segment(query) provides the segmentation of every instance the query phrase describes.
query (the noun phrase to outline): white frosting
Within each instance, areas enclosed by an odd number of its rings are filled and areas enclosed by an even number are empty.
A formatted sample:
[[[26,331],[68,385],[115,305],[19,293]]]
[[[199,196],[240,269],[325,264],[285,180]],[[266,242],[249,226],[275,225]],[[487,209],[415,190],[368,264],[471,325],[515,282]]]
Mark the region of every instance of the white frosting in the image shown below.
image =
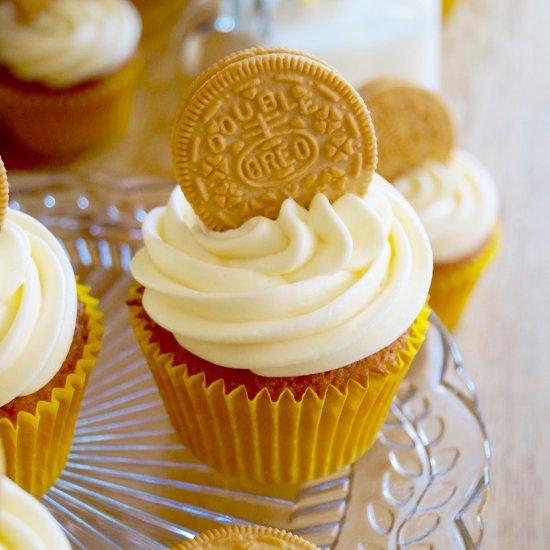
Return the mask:
[[[0,477],[0,550],[70,550],[70,545],[60,526],[44,507],[35,499],[6,477]]]
[[[495,184],[481,164],[472,155],[460,150],[455,152],[450,160],[445,164],[430,162],[418,169],[397,179],[394,183],[396,187],[409,201],[419,215],[426,229],[431,242],[436,263],[446,263],[461,260],[477,250],[488,238],[497,218],[498,196]]]
[[[54,0],[41,12],[30,21],[23,21],[18,18],[13,3],[0,3],[0,63],[8,67],[13,74],[22,80],[41,82],[53,88],[63,88],[113,73],[131,58],[137,47],[141,33],[141,19],[135,7],[128,0]]]
[[[398,338],[414,321],[426,300],[432,272],[432,254],[426,233],[412,208],[392,186],[376,174],[366,196],[345,195],[331,205],[324,195],[316,195],[308,211],[287,198],[276,221],[257,216],[237,229],[224,232],[208,231],[198,219],[178,187],[174,190],[167,206],[150,211],[143,225],[144,248],[137,253],[131,264],[132,275],[145,287],[143,306],[154,321],[174,334],[180,344],[198,356],[222,366],[249,369],[263,376],[288,376],[322,372],[346,365],[378,351]]]
[[[0,233],[0,407],[17,397],[33,393],[46,385],[60,368],[69,350],[74,335],[77,306],[77,297],[74,273],[66,254],[56,239],[46,227],[26,214],[8,208],[7,218]]]

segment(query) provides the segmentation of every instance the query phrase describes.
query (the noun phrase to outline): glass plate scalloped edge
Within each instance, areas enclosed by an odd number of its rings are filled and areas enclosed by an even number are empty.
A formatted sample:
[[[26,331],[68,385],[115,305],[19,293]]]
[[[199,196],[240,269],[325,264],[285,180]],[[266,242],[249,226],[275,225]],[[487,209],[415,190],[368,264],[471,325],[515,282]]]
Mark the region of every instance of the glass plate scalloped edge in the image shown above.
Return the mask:
[[[194,458],[177,439],[163,411],[161,401],[128,326],[125,300],[131,279],[127,272],[131,256],[141,244],[139,225],[147,210],[166,201],[174,183],[151,176],[75,172],[51,174],[10,173],[12,206],[33,215],[50,227],[63,243],[81,280],[91,286],[105,314],[105,344],[84,400],[67,466],[57,483],[42,500],[62,524],[75,548],[166,548],[205,529],[231,523],[266,524],[288,529],[324,548],[444,550],[480,548],[483,536],[482,514],[488,493],[490,449],[475,387],[466,374],[456,345],[434,315],[427,339],[402,386],[375,445],[355,465],[333,475],[300,487],[259,487],[222,478]]]

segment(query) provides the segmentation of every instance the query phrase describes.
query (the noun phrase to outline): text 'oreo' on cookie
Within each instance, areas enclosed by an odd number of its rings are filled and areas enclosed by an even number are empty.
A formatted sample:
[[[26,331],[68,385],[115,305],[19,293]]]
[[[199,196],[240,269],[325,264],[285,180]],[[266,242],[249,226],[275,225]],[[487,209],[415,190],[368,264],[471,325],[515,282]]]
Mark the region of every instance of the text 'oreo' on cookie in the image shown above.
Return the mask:
[[[364,194],[373,175],[377,157],[376,140],[369,112],[357,92],[337,73],[321,61],[304,54],[283,49],[257,49],[246,52],[241,52],[222,61],[198,78],[180,107],[173,134],[173,154],[177,180],[198,216],[210,229],[223,230],[237,227],[252,217],[261,215],[276,219],[283,201],[290,197],[307,209],[316,193],[324,193],[332,202],[345,193]]]

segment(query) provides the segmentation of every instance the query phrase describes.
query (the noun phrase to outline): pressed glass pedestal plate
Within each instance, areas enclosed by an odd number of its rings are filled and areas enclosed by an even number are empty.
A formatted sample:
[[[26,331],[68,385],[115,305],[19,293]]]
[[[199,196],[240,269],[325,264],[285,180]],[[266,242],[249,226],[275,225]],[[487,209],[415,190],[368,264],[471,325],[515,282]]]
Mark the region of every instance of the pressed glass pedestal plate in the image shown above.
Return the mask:
[[[482,513],[488,491],[490,450],[475,388],[467,376],[455,344],[434,315],[427,339],[399,392],[375,445],[354,465],[326,478],[298,487],[258,486],[220,477],[194,458],[180,443],[165,414],[159,396],[127,322],[126,296],[132,281],[127,269],[133,253],[141,244],[139,226],[147,210],[166,201],[174,182],[149,176],[129,176],[106,173],[77,172],[70,174],[10,174],[12,205],[38,218],[53,230],[64,245],[82,282],[91,285],[105,315],[105,344],[84,399],[68,463],[62,475],[42,500],[63,526],[74,548],[167,548],[208,528],[235,523],[265,524],[291,530],[323,548],[445,550],[480,548],[483,535]]]

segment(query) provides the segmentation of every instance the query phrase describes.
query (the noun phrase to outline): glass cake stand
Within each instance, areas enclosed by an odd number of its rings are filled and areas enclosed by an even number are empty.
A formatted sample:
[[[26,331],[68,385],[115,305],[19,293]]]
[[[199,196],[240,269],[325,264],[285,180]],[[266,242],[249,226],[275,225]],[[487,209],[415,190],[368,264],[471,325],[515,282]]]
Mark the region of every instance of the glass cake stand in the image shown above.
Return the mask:
[[[104,347],[85,396],[69,460],[61,477],[42,500],[63,526],[74,548],[166,548],[210,527],[239,523],[270,525],[290,530],[325,549],[376,549],[447,550],[480,548],[483,535],[482,511],[488,494],[490,449],[475,387],[467,376],[455,343],[434,315],[426,341],[399,392],[375,445],[350,468],[299,487],[259,486],[223,478],[198,461],[181,445],[165,414],[159,396],[127,322],[126,295],[131,282],[127,267],[133,254],[141,244],[140,224],[147,210],[166,201],[174,182],[150,176],[130,176],[114,173],[10,174],[11,204],[40,219],[54,231],[64,245],[82,282],[91,286],[105,316]]]

